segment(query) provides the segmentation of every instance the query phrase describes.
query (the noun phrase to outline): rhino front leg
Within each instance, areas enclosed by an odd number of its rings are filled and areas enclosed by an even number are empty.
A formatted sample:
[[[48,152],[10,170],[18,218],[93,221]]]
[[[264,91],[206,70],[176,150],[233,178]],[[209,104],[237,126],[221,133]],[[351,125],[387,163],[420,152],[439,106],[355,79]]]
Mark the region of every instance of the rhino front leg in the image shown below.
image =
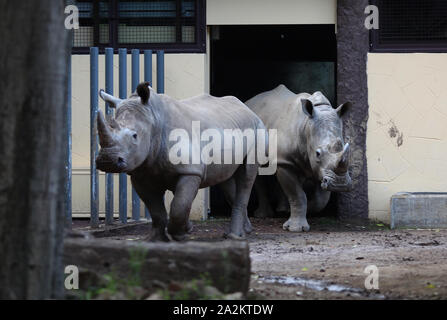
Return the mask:
[[[331,193],[330,191],[323,191],[319,185],[317,185],[314,190],[312,198],[308,201],[308,205],[307,212],[310,213],[318,213],[322,211],[325,208],[329,201]]]
[[[152,220],[152,233],[144,240],[155,241],[163,241],[167,242],[169,239],[166,234],[167,218],[167,214],[163,199],[164,191],[148,191],[146,187],[145,189],[143,184],[138,183],[135,178],[132,177],[132,184],[140,198],[142,199],[144,203],[148,208],[151,214]]]
[[[305,192],[303,191],[301,182],[298,178],[296,174],[293,170],[285,168],[278,168],[277,173],[278,180],[288,199],[290,206],[290,217],[283,225],[283,229],[295,232],[309,231],[310,228],[306,218],[307,204],[307,200]]]
[[[174,240],[180,241],[184,240],[191,226],[189,222],[189,216],[193,200],[196,196],[201,182],[201,177],[190,175],[185,175],[180,177],[176,185],[174,197],[171,203],[168,227],[168,232]]]

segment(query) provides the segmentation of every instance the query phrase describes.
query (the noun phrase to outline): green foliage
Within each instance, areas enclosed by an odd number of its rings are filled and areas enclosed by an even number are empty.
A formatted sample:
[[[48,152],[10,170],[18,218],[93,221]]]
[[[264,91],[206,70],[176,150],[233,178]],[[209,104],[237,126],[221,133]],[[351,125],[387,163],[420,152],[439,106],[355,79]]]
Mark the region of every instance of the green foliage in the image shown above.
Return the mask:
[[[137,292],[141,293],[141,273],[147,253],[147,250],[138,247],[131,250],[129,260],[130,275],[126,278],[120,278],[115,270],[103,276],[101,284],[97,287],[90,287],[81,298],[88,300],[98,298],[106,298],[113,297],[118,295],[118,298],[129,299],[136,299],[141,298]]]

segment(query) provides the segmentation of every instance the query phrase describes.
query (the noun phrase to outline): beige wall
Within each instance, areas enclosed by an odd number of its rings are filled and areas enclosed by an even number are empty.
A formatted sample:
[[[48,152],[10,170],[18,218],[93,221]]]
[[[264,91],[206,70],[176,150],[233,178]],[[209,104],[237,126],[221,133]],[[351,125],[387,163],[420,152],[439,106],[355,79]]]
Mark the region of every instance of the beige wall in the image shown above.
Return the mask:
[[[390,198],[395,192],[406,191],[414,192],[419,191],[447,191],[447,172],[445,168],[447,153],[447,54],[376,54],[370,53],[368,57],[369,118],[367,133],[367,147],[369,202],[369,218],[390,222]]]
[[[89,174],[90,162],[90,84],[89,55],[72,55],[72,132],[73,190],[72,203],[74,216],[88,216],[90,209],[90,178]],[[207,83],[205,79],[206,59],[206,54],[165,54],[165,93],[175,98],[181,99],[207,92]],[[192,219],[201,219],[205,208],[204,204],[207,194],[203,189],[195,200],[191,214]],[[99,56],[99,87],[104,89],[105,69],[104,55]],[[114,56],[114,93],[118,95],[118,55]],[[100,212],[104,213],[104,175],[100,174]],[[118,215],[118,177],[115,176],[115,199],[114,208]],[[131,79],[131,64],[130,55],[128,55],[127,67],[128,71],[128,93],[130,93]],[[153,58],[153,87],[156,88],[156,61],[154,53]],[[128,181],[128,213],[131,214],[131,203],[130,180]],[[143,54],[140,58],[140,79],[143,79],[144,69]],[[104,102],[99,98],[100,106],[104,112]],[[168,206],[172,197],[168,194],[166,198]],[[143,216],[143,205],[140,210]]]
[[[336,24],[336,0],[206,0],[206,20],[208,25],[255,24]]]

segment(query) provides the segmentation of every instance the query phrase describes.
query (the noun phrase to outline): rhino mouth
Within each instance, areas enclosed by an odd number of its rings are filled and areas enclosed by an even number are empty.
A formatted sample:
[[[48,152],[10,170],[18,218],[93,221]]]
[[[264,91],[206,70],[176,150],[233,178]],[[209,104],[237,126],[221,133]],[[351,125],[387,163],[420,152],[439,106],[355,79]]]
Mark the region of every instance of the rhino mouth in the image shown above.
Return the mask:
[[[334,172],[330,170],[323,170],[323,177],[321,185],[321,188],[324,190],[338,192],[346,192],[352,190],[352,181],[350,176],[348,172],[345,173],[341,175],[338,175]]]
[[[96,161],[96,168],[101,171],[108,173],[122,173],[126,171],[126,166],[125,161],[120,158],[116,161],[102,160],[104,159],[97,158]]]

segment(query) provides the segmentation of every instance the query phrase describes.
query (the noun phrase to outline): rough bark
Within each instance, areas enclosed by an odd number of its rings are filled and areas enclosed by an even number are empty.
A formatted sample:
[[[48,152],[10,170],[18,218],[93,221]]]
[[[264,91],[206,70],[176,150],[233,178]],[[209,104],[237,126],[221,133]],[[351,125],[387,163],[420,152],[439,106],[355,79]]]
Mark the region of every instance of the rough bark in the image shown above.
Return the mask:
[[[132,269],[130,265],[131,255],[138,250],[142,253],[143,261],[140,277],[142,287],[151,287],[157,282],[167,285],[172,281],[188,281],[205,277],[210,277],[214,286],[224,293],[240,292],[247,293],[250,280],[250,265],[249,248],[247,242],[231,241],[209,243],[199,242],[177,243],[156,243],[123,241],[119,240],[67,238],[65,241],[64,260],[65,265],[76,265],[81,272],[79,283],[80,288],[87,286],[85,281],[112,273],[121,279],[125,279],[131,276]],[[82,274],[90,275],[88,279],[83,279]]]
[[[337,99],[339,104],[349,101],[353,102],[353,107],[344,120],[344,133],[351,146],[351,175],[353,183],[353,191],[337,195],[338,216],[346,218],[357,218],[366,219],[368,215],[368,182],[366,156],[366,135],[368,115],[368,96],[366,67],[369,44],[369,30],[365,29],[364,22],[366,16],[364,12],[369,0],[338,0],[337,5],[337,53],[338,57],[337,68]]]
[[[66,146],[66,128],[65,124],[67,91],[67,68],[70,55],[70,32],[64,28],[64,1],[41,0],[37,1],[18,1],[0,0],[0,155],[0,299],[43,299],[60,297],[63,292],[62,287],[63,272],[62,261],[64,214],[64,162]]]

